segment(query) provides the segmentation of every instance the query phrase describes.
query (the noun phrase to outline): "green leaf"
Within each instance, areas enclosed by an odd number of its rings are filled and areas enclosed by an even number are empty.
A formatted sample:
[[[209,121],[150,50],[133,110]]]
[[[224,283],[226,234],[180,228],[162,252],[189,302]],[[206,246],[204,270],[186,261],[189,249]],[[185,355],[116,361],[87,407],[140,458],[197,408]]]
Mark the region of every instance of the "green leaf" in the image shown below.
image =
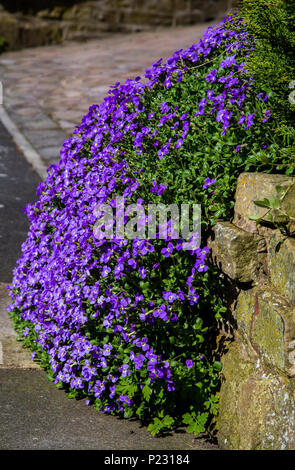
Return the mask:
[[[269,197],[270,207],[274,209],[279,209],[280,207],[280,201],[276,196],[272,195]]]
[[[191,413],[193,414],[187,413],[183,416],[183,423],[188,425],[187,429],[186,430],[187,433],[191,433],[197,435],[203,432],[205,432],[207,420],[208,420],[209,413],[205,412],[206,413],[200,413],[196,414],[195,412]]]
[[[270,201],[266,198],[265,197],[263,201],[253,201],[255,205],[257,205],[259,207],[265,208],[269,209],[270,207]]]
[[[273,216],[270,212],[267,216],[267,219],[272,222],[273,222]]]
[[[129,419],[133,416],[133,412],[132,408],[125,408],[124,411],[124,417],[125,419]]]
[[[150,399],[150,397],[152,392],[150,387],[146,384],[143,388],[142,391],[142,395],[143,393],[144,398],[148,403]]]
[[[193,419],[191,414],[189,413],[187,413],[183,415],[183,420],[182,420],[184,424],[189,424],[191,423]]]
[[[161,428],[161,420],[160,422],[159,418],[154,418],[154,419],[153,423],[149,424],[148,428],[147,428],[150,433],[154,436],[160,432]]]
[[[280,194],[285,193],[283,192],[287,189],[281,186],[277,185],[275,187],[278,194]]]
[[[153,423],[150,424],[147,429],[150,431],[153,436],[157,435],[161,432],[171,429],[174,423],[174,419],[171,416],[167,415],[161,420],[158,418],[154,418]]]
[[[269,159],[267,155],[266,154],[261,152],[262,153],[258,153],[260,154],[258,155],[260,159],[263,163],[267,163],[265,164],[269,163]]]
[[[215,361],[213,364],[213,368],[218,371],[221,371],[222,369],[222,365],[220,361]]]

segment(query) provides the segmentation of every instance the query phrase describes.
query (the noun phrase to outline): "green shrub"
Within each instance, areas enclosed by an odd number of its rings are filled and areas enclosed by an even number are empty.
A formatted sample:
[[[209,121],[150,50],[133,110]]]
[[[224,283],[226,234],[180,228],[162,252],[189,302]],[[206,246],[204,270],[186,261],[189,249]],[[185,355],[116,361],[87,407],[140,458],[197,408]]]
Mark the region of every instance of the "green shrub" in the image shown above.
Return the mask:
[[[240,7],[241,11],[240,16],[246,22],[248,31],[255,37],[255,47],[246,64],[249,70],[249,76],[253,76],[257,87],[268,92],[271,96],[273,119],[276,124],[274,128],[275,133],[274,137],[278,147],[278,151],[288,153],[293,163],[295,156],[295,132],[294,128],[295,114],[295,104],[288,98],[295,87],[291,84],[295,79],[295,2],[279,0],[242,0]]]

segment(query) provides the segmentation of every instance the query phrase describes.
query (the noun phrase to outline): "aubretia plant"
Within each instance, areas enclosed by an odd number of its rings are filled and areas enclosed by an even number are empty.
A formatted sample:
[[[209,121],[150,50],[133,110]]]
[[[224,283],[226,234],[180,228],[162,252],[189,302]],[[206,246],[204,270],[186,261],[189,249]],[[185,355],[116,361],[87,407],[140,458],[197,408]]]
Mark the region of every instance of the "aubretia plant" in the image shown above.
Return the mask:
[[[274,162],[280,159],[272,150],[271,98],[263,91],[256,89],[254,80],[246,77],[246,60],[253,49],[253,40],[238,17],[230,16],[214,28],[209,28],[200,42],[185,50],[178,50],[164,64],[161,59],[145,72],[145,81],[138,78],[113,86],[102,104],[92,106],[71,138],[64,143],[59,163],[49,168],[47,180],[38,186],[39,201],[26,207],[26,213],[30,220],[30,230],[10,288],[11,299],[10,312],[23,343],[32,349],[54,383],[64,388],[71,397],[84,398],[103,412],[138,418],[147,424],[153,434],[184,423],[190,433],[204,432],[217,410],[220,365],[218,352],[212,353],[216,321],[226,309],[224,282],[210,261],[206,240],[212,226],[218,218],[231,216],[237,175],[244,170],[269,170],[259,156],[266,147]],[[183,250],[184,239],[173,237],[173,227],[168,225],[166,238],[145,239],[95,238],[93,231],[97,219],[96,208],[99,203],[114,207],[117,194],[124,197],[129,204],[139,203],[145,207],[150,203],[179,204],[198,203],[202,205],[202,246]],[[130,222],[131,216],[118,210],[115,218]]]

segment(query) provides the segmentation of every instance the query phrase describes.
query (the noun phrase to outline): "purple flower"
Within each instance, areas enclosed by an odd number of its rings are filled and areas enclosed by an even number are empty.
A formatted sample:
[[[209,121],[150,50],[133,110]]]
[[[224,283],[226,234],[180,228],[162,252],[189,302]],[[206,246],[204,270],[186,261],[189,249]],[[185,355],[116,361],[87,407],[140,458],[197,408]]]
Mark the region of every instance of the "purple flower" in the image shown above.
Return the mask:
[[[162,304],[159,309],[154,310],[153,315],[154,318],[160,318],[164,321],[168,321],[169,318],[168,315],[165,304]]]
[[[175,147],[176,149],[180,148],[183,144],[183,139],[179,138],[181,139],[178,139],[176,144]]]
[[[227,57],[225,60],[221,62],[220,67],[223,68],[231,67],[233,65],[238,65],[236,64],[235,55],[234,55]]]
[[[146,272],[146,268],[142,266],[140,267],[139,268],[139,273],[142,279],[143,279],[145,278],[147,274]]]
[[[198,267],[198,269],[197,267],[198,272],[206,272],[208,270],[208,266],[204,265],[206,264],[201,263]]]
[[[158,186],[156,181],[153,181],[152,185],[152,189],[150,190],[152,193],[156,193],[158,189]]]
[[[146,321],[147,316],[144,309],[142,309],[142,313],[139,314],[139,319],[144,322],[145,321]]]
[[[168,113],[170,111],[170,107],[167,102],[166,102],[162,103],[162,104],[160,108],[162,113]]]
[[[239,120],[238,123],[240,125],[244,124],[245,120],[246,120],[246,116],[244,115],[242,115]]]
[[[146,354],[146,358],[148,359],[149,363],[149,364],[154,365],[158,363],[157,357],[158,356],[154,354],[153,351],[148,351]]]
[[[110,385],[109,390],[110,391],[109,396],[112,400],[113,399],[115,395],[115,391],[116,387],[115,385],[111,386]]]
[[[205,246],[207,247],[202,248],[200,252],[201,257],[206,257],[207,255],[210,251],[209,247]]]
[[[262,121],[263,122],[267,122],[271,116],[272,114],[270,110],[268,108],[267,110],[263,112],[263,113],[265,117]]]
[[[205,114],[204,110],[207,104],[207,100],[204,98],[202,98],[199,103],[198,108],[198,112],[194,114],[196,115],[194,116],[203,115]]]
[[[145,361],[145,356],[141,354],[140,354],[136,356],[135,355],[134,361],[136,370],[137,369],[141,369],[143,365],[144,359]]]
[[[123,274],[124,269],[124,265],[123,264],[119,264],[115,267],[114,271],[115,279],[118,279],[124,276],[124,272]]]
[[[170,391],[175,391],[175,383],[173,381],[169,380],[168,381],[167,390]]]
[[[199,299],[199,294],[193,290],[190,294],[189,297],[189,301],[190,305],[194,305],[198,303]]]
[[[216,81],[217,77],[217,69],[214,69],[210,71],[208,75],[207,75],[205,79],[207,82],[214,83]]]
[[[189,359],[188,358],[185,362],[186,365],[188,369],[193,367],[193,360]]]
[[[123,364],[119,369],[120,372],[122,377],[126,377],[126,376],[130,375],[131,372],[130,372],[128,364]]]
[[[102,355],[103,354],[105,356],[110,356],[111,352],[113,348],[114,347],[110,344],[104,344],[103,349]]]
[[[210,179],[208,176],[205,181],[205,184],[203,186],[204,189],[206,189],[210,186],[216,182],[216,179]]]
[[[158,195],[162,195],[165,190],[166,190],[168,186],[167,184],[165,185],[160,184],[157,192]]]
[[[170,257],[173,252],[173,245],[170,241],[167,246],[167,247],[162,249],[161,252],[166,258]]]
[[[168,300],[169,303],[171,303],[175,301],[176,299],[177,301],[177,294],[173,293],[169,291],[165,291],[164,290],[163,295],[164,300]]]
[[[124,404],[127,404],[129,407],[132,403],[132,402],[127,395],[125,395],[121,394],[119,398],[120,402]]]
[[[132,267],[134,269],[136,269],[137,265],[136,259],[135,261],[132,257],[131,259],[128,260],[128,265]]]
[[[108,266],[104,266],[102,270],[101,274],[103,278],[106,278],[111,271],[111,270]]]
[[[256,114],[256,112],[253,113],[248,115],[247,116],[246,124],[245,128],[246,130],[250,128],[254,123],[254,118]]]

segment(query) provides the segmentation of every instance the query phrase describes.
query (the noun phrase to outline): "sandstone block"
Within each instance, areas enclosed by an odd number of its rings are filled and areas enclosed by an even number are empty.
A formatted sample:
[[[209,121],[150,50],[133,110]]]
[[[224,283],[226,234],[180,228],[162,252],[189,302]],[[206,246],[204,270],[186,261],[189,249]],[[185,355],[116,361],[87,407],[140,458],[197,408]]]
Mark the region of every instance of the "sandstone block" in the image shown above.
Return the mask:
[[[63,26],[61,22],[53,20],[49,20],[47,21],[37,17],[26,16],[19,14],[12,15],[12,14],[5,12],[0,12],[0,36],[6,40],[10,49],[17,49],[27,47],[33,47],[39,45],[44,45],[56,42],[62,42],[62,32]]]
[[[183,11],[179,11],[175,12],[173,19],[173,26],[186,25],[194,24],[205,20],[203,11],[199,10],[194,10],[189,12]]]
[[[263,363],[291,377],[295,377],[295,363],[294,359],[295,351],[295,308],[275,291],[273,287],[270,285],[247,290],[240,293],[233,315],[237,322],[238,329],[244,342],[252,348]]]
[[[164,12],[160,12],[156,10],[132,10],[128,11],[127,9],[121,12],[121,21],[123,24],[127,24],[142,25],[140,24],[149,25],[159,26],[161,25],[166,26],[170,26],[172,23],[172,16]]]
[[[159,3],[159,0],[134,0],[133,5],[134,10],[143,10],[141,9],[147,10],[151,9],[152,10],[157,10],[161,12],[164,12],[172,14],[175,9],[188,9],[190,4],[190,0],[179,0],[176,2],[173,0],[161,0]],[[130,6],[130,1],[129,4]]]
[[[281,207],[284,211],[295,215],[295,178],[289,177],[282,175],[278,175],[262,173],[242,173],[238,179],[235,200],[235,215],[233,223],[243,229],[254,233],[258,233],[258,229],[256,225],[255,221],[249,220],[249,216],[255,216],[262,217],[266,222],[268,217],[263,217],[267,209],[255,205],[254,201],[260,201],[273,195],[279,198],[284,194],[278,193],[277,186],[281,186],[286,192],[289,187],[291,188],[282,202]],[[275,221],[287,221],[286,217],[282,217],[281,213],[276,210],[271,210]]]
[[[218,222],[213,228],[214,238],[209,241],[208,245],[211,249],[214,262],[221,268],[224,273],[234,280],[247,283],[257,279],[265,258],[266,245],[264,239],[258,235],[247,232],[228,222]]]
[[[295,304],[295,239],[290,237],[283,236],[279,230],[274,230],[271,235],[268,241],[268,262],[271,281],[278,291],[283,295],[293,304]]]
[[[224,380],[221,386],[220,395],[220,411],[217,419],[218,435],[219,444],[221,448],[233,450],[295,450],[295,382],[283,376],[262,366],[259,360],[255,363],[248,359],[243,348],[243,344],[235,340],[229,347],[228,351],[222,360]]]

